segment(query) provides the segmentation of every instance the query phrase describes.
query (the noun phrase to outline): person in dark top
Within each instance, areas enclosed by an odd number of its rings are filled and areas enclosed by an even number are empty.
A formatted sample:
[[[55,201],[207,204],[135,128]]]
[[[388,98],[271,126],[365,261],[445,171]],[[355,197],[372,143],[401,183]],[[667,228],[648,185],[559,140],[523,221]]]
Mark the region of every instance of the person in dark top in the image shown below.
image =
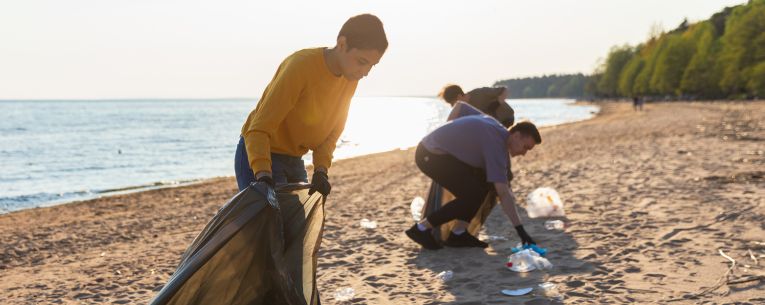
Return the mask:
[[[457,102],[462,101],[495,118],[505,127],[509,127],[513,125],[514,121],[514,110],[505,101],[508,95],[508,89],[505,87],[484,87],[474,89],[465,94],[460,86],[451,84],[444,87],[439,94],[442,99],[452,106]]]

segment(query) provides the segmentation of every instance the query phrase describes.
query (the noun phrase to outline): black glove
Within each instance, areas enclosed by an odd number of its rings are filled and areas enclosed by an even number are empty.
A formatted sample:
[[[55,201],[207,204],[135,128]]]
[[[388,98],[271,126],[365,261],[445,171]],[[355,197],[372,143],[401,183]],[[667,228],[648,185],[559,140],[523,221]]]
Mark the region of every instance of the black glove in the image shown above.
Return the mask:
[[[324,196],[328,196],[331,190],[331,186],[328,180],[328,176],[326,172],[320,171],[315,171],[313,174],[311,183],[312,185],[310,189],[308,194],[311,195],[317,191]]]
[[[256,182],[265,183],[271,187],[271,188],[275,188],[275,183],[272,177],[267,175],[264,175],[257,179],[256,178]]]
[[[534,245],[536,244],[531,237],[527,233],[522,225],[517,225],[519,226],[515,226],[515,228],[520,238],[523,245]]]
[[[265,195],[267,200],[272,207],[276,209],[280,208],[278,201],[276,197],[275,188],[275,183],[272,177],[268,175],[264,175],[256,179],[256,183],[255,188],[263,188],[262,184],[265,184],[265,189],[260,192],[265,191]]]

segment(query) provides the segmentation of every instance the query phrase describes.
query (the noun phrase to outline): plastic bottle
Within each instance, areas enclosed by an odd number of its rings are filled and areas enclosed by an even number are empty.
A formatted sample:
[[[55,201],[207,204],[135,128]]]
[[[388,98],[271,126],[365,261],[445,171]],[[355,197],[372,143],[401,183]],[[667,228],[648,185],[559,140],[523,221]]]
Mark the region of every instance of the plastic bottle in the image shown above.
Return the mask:
[[[445,270],[447,271],[443,271],[436,275],[436,279],[437,278],[443,282],[446,282],[452,279],[453,277],[453,271],[449,270]]]
[[[368,219],[365,218],[360,221],[360,226],[365,229],[375,229],[377,228],[377,224],[376,221],[372,221]]]
[[[347,288],[341,288],[336,290],[334,294],[334,296],[335,300],[340,302],[349,301],[354,298],[355,294],[354,288],[350,288],[346,287]]]
[[[422,210],[425,203],[424,199],[423,198],[418,196],[413,199],[410,206],[411,210],[412,218],[416,221],[420,221],[422,217]]]
[[[549,221],[545,221],[544,225],[547,230],[563,230],[565,226],[565,224],[563,221],[559,220],[547,220]]]
[[[539,284],[537,290],[539,295],[545,296],[559,301],[562,301],[564,298],[563,294],[560,293],[557,288],[557,285],[553,283],[548,282],[544,282],[546,283]]]

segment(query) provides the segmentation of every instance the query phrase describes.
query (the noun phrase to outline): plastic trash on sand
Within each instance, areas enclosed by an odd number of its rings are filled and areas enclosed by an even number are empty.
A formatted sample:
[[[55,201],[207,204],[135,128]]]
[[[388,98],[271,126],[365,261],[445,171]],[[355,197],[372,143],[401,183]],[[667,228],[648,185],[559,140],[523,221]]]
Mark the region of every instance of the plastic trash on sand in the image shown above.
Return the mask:
[[[360,226],[365,229],[376,229],[377,227],[377,223],[376,221],[372,221],[368,219],[365,218],[360,221]]]
[[[558,290],[556,284],[548,282],[544,282],[546,283],[539,284],[537,290],[540,295],[544,296],[561,301],[565,297]]]
[[[542,217],[558,217],[565,216],[564,207],[559,195],[554,189],[547,187],[542,187],[534,190],[527,197],[527,204],[526,209],[529,217],[533,218]]]
[[[353,288],[349,288],[345,287],[347,288],[340,288],[335,291],[334,296],[335,300],[341,302],[349,301],[354,298],[355,294],[355,292]]]
[[[453,277],[453,271],[449,270],[445,271],[443,271],[436,275],[436,278],[442,281],[442,282],[446,282],[452,279]]]
[[[549,221],[545,221],[544,225],[547,230],[562,230],[565,228],[565,224],[563,221],[559,220],[547,220]]]
[[[547,252],[548,252],[546,248],[542,248],[534,244],[532,245],[523,245],[519,242],[516,247],[510,249],[512,253],[516,253],[521,251],[525,249],[530,249],[537,253],[538,254],[543,257],[546,256]]]
[[[422,212],[425,201],[423,198],[418,196],[413,199],[410,206],[412,217],[415,221],[420,221],[422,217]]]
[[[509,257],[509,262],[513,264],[509,268],[509,269],[516,272],[528,272],[532,271],[536,269],[542,270],[551,269],[553,266],[546,258],[542,257],[537,253],[530,249],[525,249],[514,254]]]
[[[504,236],[498,235],[483,235],[479,237],[479,239],[487,241],[487,242],[504,241],[508,240],[508,238]]]
[[[521,296],[527,294],[533,290],[533,288],[522,288],[520,289],[513,289],[515,290],[505,289],[501,290],[501,293],[508,296]]]

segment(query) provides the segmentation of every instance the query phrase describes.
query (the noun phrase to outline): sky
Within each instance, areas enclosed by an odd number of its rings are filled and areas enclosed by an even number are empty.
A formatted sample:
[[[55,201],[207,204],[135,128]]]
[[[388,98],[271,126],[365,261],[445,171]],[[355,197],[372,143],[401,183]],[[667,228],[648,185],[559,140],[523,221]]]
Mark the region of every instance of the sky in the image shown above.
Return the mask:
[[[705,20],[726,6],[742,4],[745,0],[531,0],[463,1],[437,0],[336,1],[188,0],[0,0],[0,99],[202,98],[259,97],[281,61],[292,52],[305,48],[334,46],[339,29],[349,17],[362,13],[373,13],[383,20],[390,46],[380,62],[358,86],[356,96],[434,96],[445,83],[457,83],[467,89],[490,85],[501,79],[565,73],[591,73],[613,45],[636,44],[646,40],[652,26],[657,24],[668,30],[677,27],[685,17],[692,21]]]

